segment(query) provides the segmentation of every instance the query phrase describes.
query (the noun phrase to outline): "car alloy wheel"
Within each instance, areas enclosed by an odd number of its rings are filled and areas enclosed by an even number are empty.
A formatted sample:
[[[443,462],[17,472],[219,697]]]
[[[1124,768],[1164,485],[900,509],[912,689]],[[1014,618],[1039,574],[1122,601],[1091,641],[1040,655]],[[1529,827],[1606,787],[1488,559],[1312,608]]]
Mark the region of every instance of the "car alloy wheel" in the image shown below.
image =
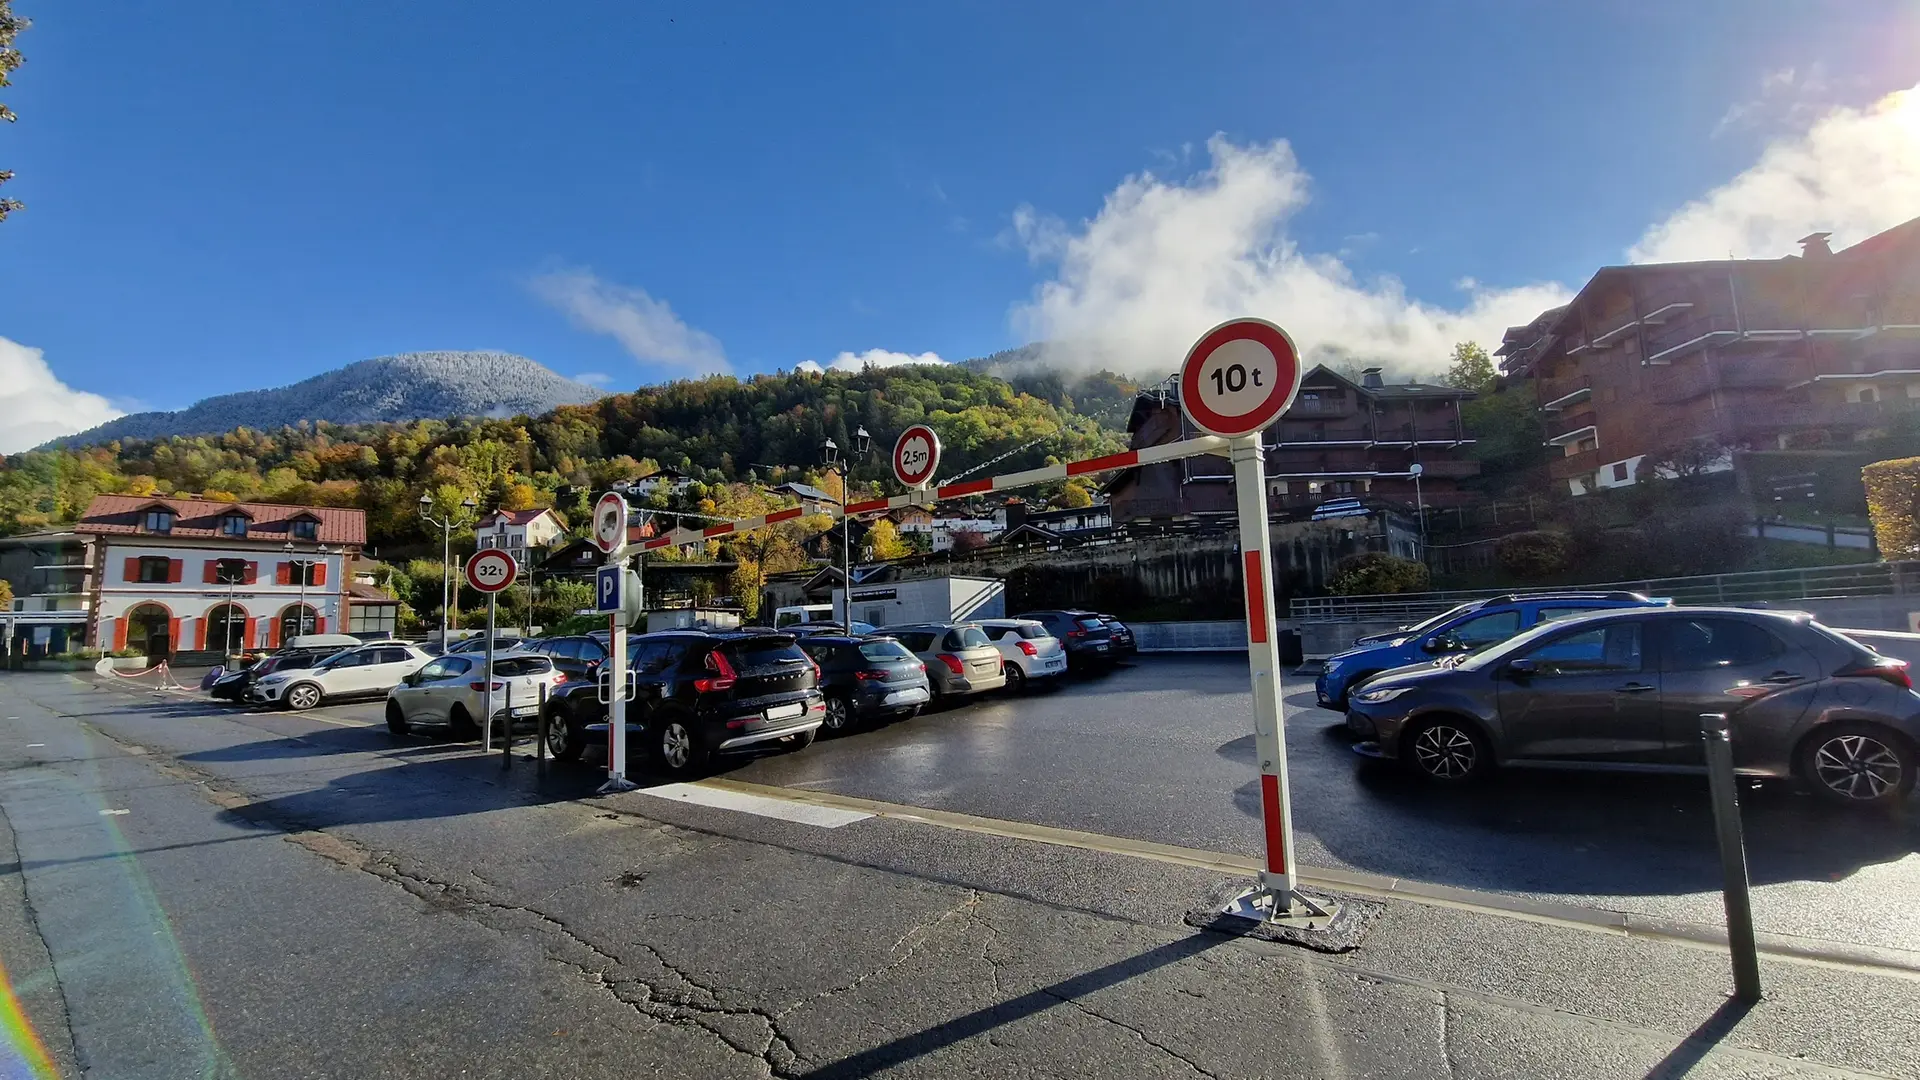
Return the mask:
[[[296,686],[287,692],[286,701],[289,708],[298,711],[302,711],[316,707],[321,701],[321,691],[314,684],[303,684]]]
[[[1479,764],[1479,748],[1471,735],[1457,726],[1444,723],[1435,723],[1427,726],[1417,733],[1412,744],[1414,762],[1421,771],[1437,779],[1458,780],[1472,776]]]
[[[828,697],[826,701],[826,713],[823,726],[829,733],[839,733],[845,731],[849,725],[850,716],[847,701],[838,697]]]
[[[1003,670],[1005,677],[1007,690],[1014,693],[1021,693],[1025,691],[1027,679],[1024,671],[1014,664],[1003,664]]]
[[[1815,748],[1811,757],[1814,775],[1828,790],[1845,799],[1864,802],[1881,800],[1901,786],[1904,771],[1899,755],[1885,743],[1869,735],[1850,733],[1830,738]]]
[[[663,763],[669,768],[677,771],[686,769],[691,762],[694,754],[693,737],[689,730],[678,721],[669,721],[662,725],[660,736],[660,752]]]

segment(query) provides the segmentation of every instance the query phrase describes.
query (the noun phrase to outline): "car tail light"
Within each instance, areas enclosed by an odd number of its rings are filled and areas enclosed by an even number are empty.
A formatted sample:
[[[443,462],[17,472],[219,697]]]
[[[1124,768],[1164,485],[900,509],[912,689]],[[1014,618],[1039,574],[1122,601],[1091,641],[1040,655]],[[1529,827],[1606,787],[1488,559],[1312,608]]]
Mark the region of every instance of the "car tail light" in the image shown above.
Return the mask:
[[[812,668],[815,679],[817,683],[823,680],[823,673],[817,661],[809,656],[809,663]]]
[[[550,685],[561,685],[568,681],[566,674],[563,672],[555,672]]]
[[[1877,657],[1873,661],[1836,672],[1837,677],[1866,677],[1883,679],[1901,688],[1911,690],[1913,686],[1908,661],[1885,657]]]
[[[855,672],[856,679],[862,681],[884,681],[889,678],[890,672],[883,670],[861,670]]]
[[[469,689],[475,692],[484,692],[490,688],[494,691],[499,691],[505,688],[504,682],[492,682],[489,688],[489,683],[482,681],[476,681],[469,684]]]
[[[696,690],[703,693],[725,691],[731,689],[737,681],[737,674],[724,654],[718,650],[708,653],[704,662],[706,669],[715,673],[713,676],[696,679],[694,685]]]
[[[1086,637],[1087,631],[1080,629],[1073,629],[1068,631],[1067,635],[1069,639]]]
[[[951,672],[956,675],[964,674],[964,665],[960,659],[950,654],[937,654],[937,659],[946,665]]]
[[[1021,652],[1028,656],[1038,656],[1038,650],[1030,641],[1022,640],[1016,643]]]
[[[923,674],[927,671],[927,665],[923,662],[918,662],[917,665],[919,671]]]

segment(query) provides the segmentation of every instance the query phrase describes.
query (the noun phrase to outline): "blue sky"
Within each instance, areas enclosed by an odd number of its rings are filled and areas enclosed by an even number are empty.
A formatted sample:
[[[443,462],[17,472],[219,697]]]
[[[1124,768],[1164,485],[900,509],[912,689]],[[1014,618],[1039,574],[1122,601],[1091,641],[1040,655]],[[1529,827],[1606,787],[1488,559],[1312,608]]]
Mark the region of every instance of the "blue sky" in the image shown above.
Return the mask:
[[[215,392],[278,385],[365,357],[419,349],[500,348],[621,388],[704,370],[764,371],[871,350],[963,360],[1038,337],[1105,342],[1088,355],[1168,369],[1216,311],[1249,305],[1334,353],[1439,367],[1447,344],[1550,301],[1607,262],[1775,246],[1817,224],[1850,239],[1920,213],[1920,191],[1849,173],[1806,205],[1715,190],[1765,165],[1768,147],[1803,145],[1833,111],[1857,110],[1920,81],[1920,9],[1896,2],[1240,4],[688,4],[334,0],[324,5],[14,0],[35,25],[18,43],[28,58],[5,97],[21,118],[0,132],[0,164],[19,173],[5,191],[29,205],[0,226],[0,348],[16,397],[0,382],[0,412],[43,412],[54,427],[96,419],[87,391],[123,407],[178,407]],[[1900,138],[1899,161],[1920,161],[1920,131],[1868,119],[1828,134],[1849,146]]]

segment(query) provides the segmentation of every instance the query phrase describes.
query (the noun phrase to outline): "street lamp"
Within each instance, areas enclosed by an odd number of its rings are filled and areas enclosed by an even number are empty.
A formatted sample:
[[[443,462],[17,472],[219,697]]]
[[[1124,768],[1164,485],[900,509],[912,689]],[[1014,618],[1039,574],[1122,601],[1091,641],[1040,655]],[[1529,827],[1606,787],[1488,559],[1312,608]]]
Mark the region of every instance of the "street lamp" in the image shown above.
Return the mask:
[[[851,523],[846,513],[849,492],[848,483],[850,461],[843,457],[837,444],[830,437],[823,439],[820,446],[821,460],[829,470],[838,474],[843,482],[840,498],[843,557],[842,563],[843,579],[842,624],[847,633],[852,633],[851,604],[852,583],[851,570],[851,549],[850,545]],[[861,458],[866,457],[870,448],[871,438],[863,425],[854,431],[854,453]]]
[[[443,555],[441,629],[440,645],[444,651],[448,641],[450,597],[450,543],[451,529],[456,523],[464,524],[478,504],[474,497],[470,495],[459,505],[462,514],[447,513],[444,518],[435,519],[431,513],[435,501],[424,491],[418,502],[418,512],[422,519],[443,529]]]
[[[298,571],[299,577],[298,609],[299,613],[295,636],[306,634],[318,628],[310,621],[304,593],[316,562],[313,558],[303,560],[290,560],[289,565]],[[291,556],[297,550],[292,542],[287,542],[282,549]],[[320,545],[316,550],[316,554],[323,557],[332,552],[324,545]]]

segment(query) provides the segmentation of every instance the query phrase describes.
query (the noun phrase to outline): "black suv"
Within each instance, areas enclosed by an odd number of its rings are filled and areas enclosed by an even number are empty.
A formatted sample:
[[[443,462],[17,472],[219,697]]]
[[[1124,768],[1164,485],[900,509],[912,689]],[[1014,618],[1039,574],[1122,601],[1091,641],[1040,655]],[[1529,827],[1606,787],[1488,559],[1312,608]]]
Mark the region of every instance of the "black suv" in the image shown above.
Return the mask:
[[[629,737],[645,747],[661,770],[676,776],[701,772],[714,754],[750,750],[778,740],[794,751],[810,745],[826,716],[817,667],[790,634],[767,631],[670,631],[637,636],[629,642],[628,661],[634,692],[626,713]],[[608,727],[608,707],[601,703],[598,679],[577,683],[570,680],[547,702],[548,750],[559,760],[577,760],[590,741],[604,744]]]
[[[555,667],[566,674],[569,680],[593,681],[609,655],[607,646],[600,640],[589,635],[544,638],[527,644],[525,649],[542,653],[550,657]]]
[[[1113,631],[1107,622],[1094,613],[1075,609],[1031,611],[1013,617],[1041,622],[1065,646],[1070,666],[1083,667],[1093,663],[1110,661],[1113,657]]]
[[[1138,651],[1134,633],[1125,623],[1115,617],[1105,614],[1097,614],[1094,616],[1106,623],[1110,630],[1112,654],[1116,657],[1136,655]]]
[[[887,636],[844,636],[821,635],[802,638],[801,645],[822,670],[821,687],[826,696],[825,733],[838,734],[866,721],[881,718],[906,718],[917,714],[930,699],[931,691],[925,664],[897,640]]]

